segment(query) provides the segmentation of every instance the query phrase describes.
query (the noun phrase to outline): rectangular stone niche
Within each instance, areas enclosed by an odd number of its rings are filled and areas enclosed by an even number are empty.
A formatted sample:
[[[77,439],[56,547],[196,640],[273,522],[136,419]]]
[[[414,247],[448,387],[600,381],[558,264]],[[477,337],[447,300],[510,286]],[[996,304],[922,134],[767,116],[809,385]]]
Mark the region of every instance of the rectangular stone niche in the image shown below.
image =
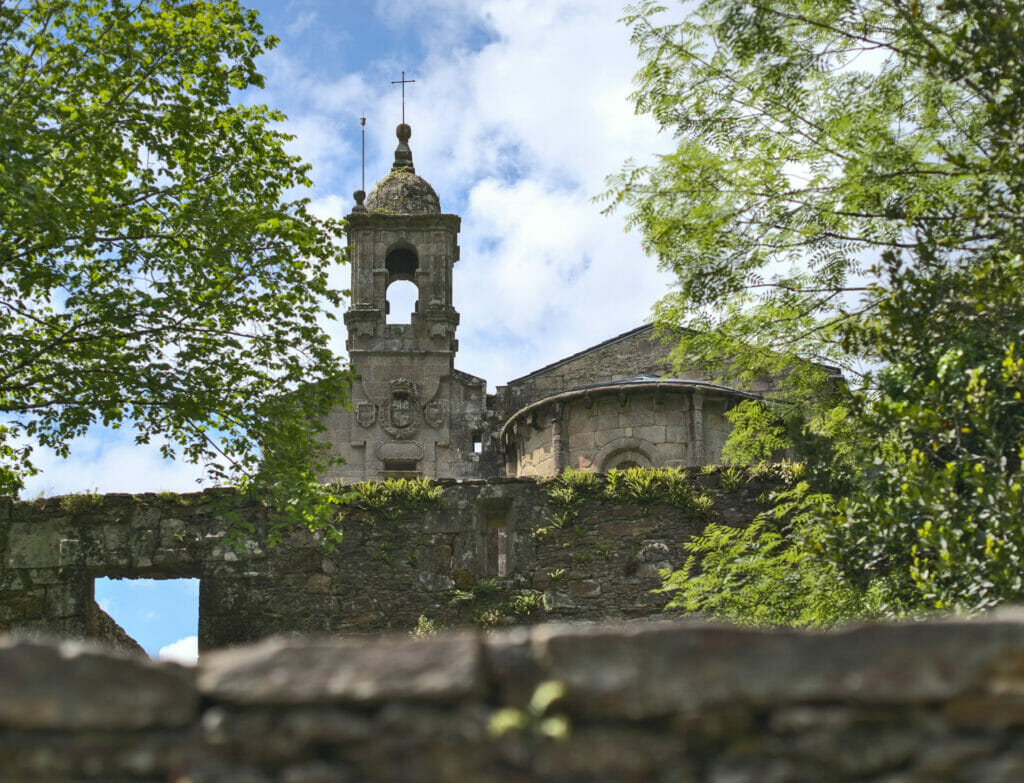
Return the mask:
[[[505,498],[489,498],[478,501],[478,508],[485,537],[485,545],[484,550],[486,559],[485,570],[487,576],[502,578],[508,575],[511,566],[509,556],[510,551],[507,519],[511,501]]]

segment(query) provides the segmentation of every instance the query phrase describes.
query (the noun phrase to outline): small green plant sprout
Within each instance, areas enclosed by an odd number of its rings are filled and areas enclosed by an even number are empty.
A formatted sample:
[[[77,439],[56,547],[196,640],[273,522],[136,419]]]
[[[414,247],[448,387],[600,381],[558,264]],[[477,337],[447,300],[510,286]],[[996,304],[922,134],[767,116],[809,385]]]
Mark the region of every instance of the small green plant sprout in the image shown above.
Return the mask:
[[[552,526],[542,526],[532,529],[531,536],[536,543],[541,543],[552,537],[556,529]]]
[[[415,480],[389,478],[384,481],[374,482],[363,482],[356,484],[337,497],[338,504],[371,512],[374,516],[392,521],[398,518],[402,513],[414,511],[424,511],[438,508],[441,504],[443,488],[427,479],[413,479]]]
[[[557,568],[547,573],[547,575],[550,581],[555,582],[559,581],[565,576],[566,572],[566,568]]]
[[[805,463],[783,460],[777,466],[778,476],[788,486],[794,486],[805,476]]]
[[[537,592],[530,592],[514,596],[508,603],[508,610],[515,616],[519,618],[525,618],[537,611],[543,609],[543,598],[541,593]]]
[[[589,552],[579,552],[572,555],[573,561],[579,566],[584,566],[590,562],[591,556]]]
[[[500,627],[508,624],[509,620],[503,613],[499,607],[489,607],[480,610],[473,618],[473,622],[481,628],[486,630]]]
[[[756,464],[750,465],[747,469],[748,475],[751,480],[765,480],[773,478],[777,475],[777,465],[767,461],[763,460]]]
[[[390,565],[392,561],[392,556],[394,545],[392,541],[383,541],[378,547],[371,549],[371,556],[375,561],[384,563]]]
[[[410,631],[410,635],[415,638],[422,639],[434,636],[442,629],[437,621],[428,618],[421,614],[418,619],[415,627]]]
[[[713,464],[706,464],[700,467],[700,471],[701,475],[707,476],[712,475],[718,470],[718,466]]]
[[[728,491],[733,491],[737,489],[742,485],[744,478],[744,470],[736,466],[731,466],[721,471],[720,476],[720,480],[722,488]]]
[[[600,481],[598,474],[576,470],[571,468],[566,468],[557,479],[556,483],[568,488],[572,488],[578,493],[582,495],[596,490],[599,485]]]
[[[163,501],[175,503],[180,506],[189,506],[192,502],[191,498],[187,497],[181,493],[168,490],[161,490],[156,493],[158,498]]]
[[[692,501],[691,509],[695,512],[705,517],[712,516],[714,512],[714,499],[710,496],[706,494],[701,494],[694,497]]]
[[[63,511],[73,514],[99,508],[103,503],[103,496],[95,489],[88,492],[66,495],[60,498],[60,506]]]
[[[606,560],[611,560],[611,544],[606,541],[599,541],[594,546],[595,551]]]
[[[501,588],[496,579],[492,578],[489,578],[478,581],[472,588],[472,593],[476,596],[483,596],[493,594],[500,592]]]
[[[488,734],[493,738],[499,738],[512,731],[527,732],[561,742],[568,739],[571,727],[568,717],[562,714],[549,715],[550,709],[567,695],[566,686],[558,681],[546,681],[539,684],[532,694],[530,701],[525,709],[507,707],[498,710],[491,715],[488,725]]]

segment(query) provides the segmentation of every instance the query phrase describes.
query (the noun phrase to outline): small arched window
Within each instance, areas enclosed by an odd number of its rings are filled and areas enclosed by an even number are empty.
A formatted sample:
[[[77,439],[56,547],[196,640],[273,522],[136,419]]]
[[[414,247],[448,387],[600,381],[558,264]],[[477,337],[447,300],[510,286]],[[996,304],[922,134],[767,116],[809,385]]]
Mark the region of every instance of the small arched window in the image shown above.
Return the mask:
[[[394,281],[388,286],[386,296],[386,324],[412,324],[412,313],[417,312],[418,298],[418,289],[415,283],[408,280],[400,279]]]
[[[616,450],[604,457],[600,466],[600,472],[607,473],[609,469],[624,470],[631,468],[649,468],[654,466],[650,457],[643,451],[635,447],[625,447]]]

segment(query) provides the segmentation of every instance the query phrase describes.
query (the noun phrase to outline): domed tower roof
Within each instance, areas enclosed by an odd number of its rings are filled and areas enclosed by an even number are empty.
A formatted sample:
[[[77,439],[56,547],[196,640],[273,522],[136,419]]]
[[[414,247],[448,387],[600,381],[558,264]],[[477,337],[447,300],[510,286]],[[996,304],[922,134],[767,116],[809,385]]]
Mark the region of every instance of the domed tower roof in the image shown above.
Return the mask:
[[[441,210],[438,196],[430,184],[420,176],[416,175],[408,142],[411,135],[411,127],[403,122],[396,129],[396,134],[399,140],[395,153],[395,161],[389,174],[377,183],[365,200],[365,209],[371,213],[407,215],[440,214]]]

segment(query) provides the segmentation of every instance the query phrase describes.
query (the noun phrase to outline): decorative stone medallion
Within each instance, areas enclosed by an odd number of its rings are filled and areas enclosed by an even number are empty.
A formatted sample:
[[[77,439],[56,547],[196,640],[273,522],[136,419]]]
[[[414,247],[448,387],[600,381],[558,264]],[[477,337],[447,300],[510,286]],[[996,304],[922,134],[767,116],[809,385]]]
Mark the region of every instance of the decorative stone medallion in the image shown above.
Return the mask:
[[[381,426],[391,435],[399,440],[411,438],[418,429],[420,415],[419,394],[417,386],[413,381],[401,378],[390,381],[390,396],[381,411]]]
[[[440,402],[434,402],[425,406],[424,411],[424,417],[427,424],[434,429],[438,429],[444,424],[447,414],[446,405]]]
[[[357,423],[364,428],[368,428],[372,426],[376,419],[376,407],[373,403],[367,402],[362,402],[357,405],[356,409],[355,418]]]

